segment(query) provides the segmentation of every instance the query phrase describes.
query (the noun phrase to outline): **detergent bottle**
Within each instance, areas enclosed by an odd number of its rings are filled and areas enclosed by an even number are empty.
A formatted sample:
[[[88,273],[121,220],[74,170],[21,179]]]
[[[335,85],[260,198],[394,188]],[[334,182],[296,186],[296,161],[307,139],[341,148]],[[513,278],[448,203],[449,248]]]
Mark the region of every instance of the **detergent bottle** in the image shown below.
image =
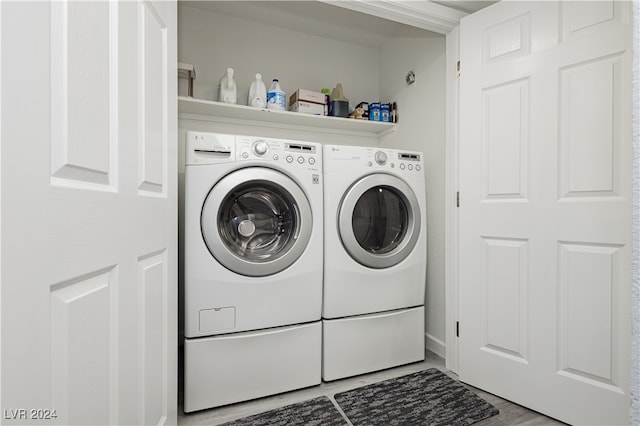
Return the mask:
[[[267,108],[271,110],[286,110],[286,104],[285,93],[280,87],[278,79],[273,79],[272,84],[267,94]]]
[[[234,78],[234,72],[233,68],[227,68],[225,75],[221,78],[219,83],[218,90],[218,101],[221,102],[231,104],[236,104],[237,94],[237,89],[236,84]]]
[[[248,100],[247,105],[258,108],[265,108],[267,105],[267,94],[266,87],[263,81],[260,73],[255,74],[255,80],[251,83],[249,91]]]
[[[344,95],[344,91],[341,83],[337,83],[336,87],[331,91],[330,98],[329,116],[346,117],[349,115],[349,101]]]

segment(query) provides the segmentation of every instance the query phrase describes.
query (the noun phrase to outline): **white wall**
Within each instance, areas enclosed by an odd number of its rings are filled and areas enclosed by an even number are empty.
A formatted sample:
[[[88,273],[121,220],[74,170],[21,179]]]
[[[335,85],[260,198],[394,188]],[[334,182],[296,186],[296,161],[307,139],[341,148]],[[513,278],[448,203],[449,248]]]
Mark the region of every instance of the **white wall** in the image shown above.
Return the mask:
[[[343,85],[346,97],[355,105],[358,101],[378,98],[378,53],[375,49],[280,28],[231,16],[218,14],[182,5],[179,10],[178,61],[195,65],[196,77],[194,91],[197,98],[215,100],[218,82],[228,67],[234,68],[238,90],[238,103],[246,106],[249,87],[257,72],[261,73],[268,89],[273,78],[279,78],[281,86],[288,96],[299,88],[320,91],[323,87],[332,88],[339,82]]]
[[[187,6],[180,4],[178,27],[178,61],[192,64],[196,67],[195,98],[215,99],[218,80],[229,65],[236,70],[239,103],[245,104],[249,86],[255,72],[262,72],[264,80],[278,77],[287,95],[297,88],[316,90],[341,82],[352,107],[359,101],[397,101],[400,120],[395,131],[379,140],[375,137],[364,135],[343,136],[336,133],[319,133],[303,129],[281,130],[256,124],[245,126],[235,123],[218,123],[180,119],[179,124],[180,174],[184,172],[184,138],[186,130],[215,131],[306,140],[323,143],[387,147],[420,151],[424,152],[427,195],[428,244],[427,267],[426,315],[427,347],[444,357],[445,334],[444,227],[445,149],[445,36],[403,25],[378,48],[312,35]],[[410,86],[405,83],[405,76],[410,69],[416,73],[416,83]]]
[[[380,145],[392,148],[405,148],[424,152],[427,205],[427,233],[428,243],[427,256],[426,319],[427,347],[441,356],[445,356],[445,283],[444,274],[445,256],[444,232],[445,226],[444,207],[445,167],[445,36],[413,28],[406,27],[380,48],[380,92],[382,100],[397,100],[399,118],[396,132],[385,137]],[[415,72],[416,80],[414,84],[408,86],[404,79],[410,69]]]

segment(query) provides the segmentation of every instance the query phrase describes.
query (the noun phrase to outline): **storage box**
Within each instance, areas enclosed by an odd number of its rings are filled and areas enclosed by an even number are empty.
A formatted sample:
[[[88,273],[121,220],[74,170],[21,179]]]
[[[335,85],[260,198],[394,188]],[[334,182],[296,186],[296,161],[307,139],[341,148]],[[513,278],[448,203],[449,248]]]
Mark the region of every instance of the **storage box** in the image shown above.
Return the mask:
[[[289,101],[289,105],[291,106],[297,102],[302,101],[324,105],[325,101],[325,95],[322,93],[308,90],[304,89],[299,89],[291,95]]]
[[[304,101],[298,101],[290,106],[289,111],[296,112],[311,114],[316,115],[324,115],[324,104],[313,103]]]
[[[178,96],[185,96],[194,97],[193,82],[196,75],[193,65],[182,63],[178,63]]]

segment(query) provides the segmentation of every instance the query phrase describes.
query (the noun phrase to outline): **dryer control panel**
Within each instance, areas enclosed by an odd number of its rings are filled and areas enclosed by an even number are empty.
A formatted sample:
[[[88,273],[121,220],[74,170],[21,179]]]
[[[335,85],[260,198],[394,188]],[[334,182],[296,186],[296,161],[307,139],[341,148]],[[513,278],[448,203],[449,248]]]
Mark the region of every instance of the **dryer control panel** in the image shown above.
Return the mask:
[[[398,152],[399,168],[402,170],[406,169],[410,171],[414,170],[419,171],[422,169],[421,153],[403,152]]]
[[[347,145],[324,145],[323,149],[324,155],[324,173],[343,173],[345,169],[379,171],[385,171],[406,174],[420,172],[424,172],[423,153],[416,151],[403,151],[394,149],[375,147],[345,146]]]
[[[401,172],[421,171],[423,166],[422,158],[422,154],[418,152],[402,151],[387,149],[368,148],[366,157],[366,166],[373,168],[385,168],[396,169]]]

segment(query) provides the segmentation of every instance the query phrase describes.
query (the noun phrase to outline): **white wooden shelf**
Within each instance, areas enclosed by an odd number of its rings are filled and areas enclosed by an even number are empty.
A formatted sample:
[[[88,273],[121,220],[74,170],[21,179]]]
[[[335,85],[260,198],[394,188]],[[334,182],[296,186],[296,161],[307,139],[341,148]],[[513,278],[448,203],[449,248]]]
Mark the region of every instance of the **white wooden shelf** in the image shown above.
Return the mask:
[[[277,127],[281,126],[292,127],[313,128],[319,131],[334,133],[351,132],[368,134],[380,137],[394,131],[396,127],[395,123],[378,122],[365,120],[358,120],[345,118],[322,116],[284,111],[277,111],[250,107],[242,105],[229,104],[213,101],[178,96],[178,107],[179,117],[210,121],[260,125],[271,127]]]

